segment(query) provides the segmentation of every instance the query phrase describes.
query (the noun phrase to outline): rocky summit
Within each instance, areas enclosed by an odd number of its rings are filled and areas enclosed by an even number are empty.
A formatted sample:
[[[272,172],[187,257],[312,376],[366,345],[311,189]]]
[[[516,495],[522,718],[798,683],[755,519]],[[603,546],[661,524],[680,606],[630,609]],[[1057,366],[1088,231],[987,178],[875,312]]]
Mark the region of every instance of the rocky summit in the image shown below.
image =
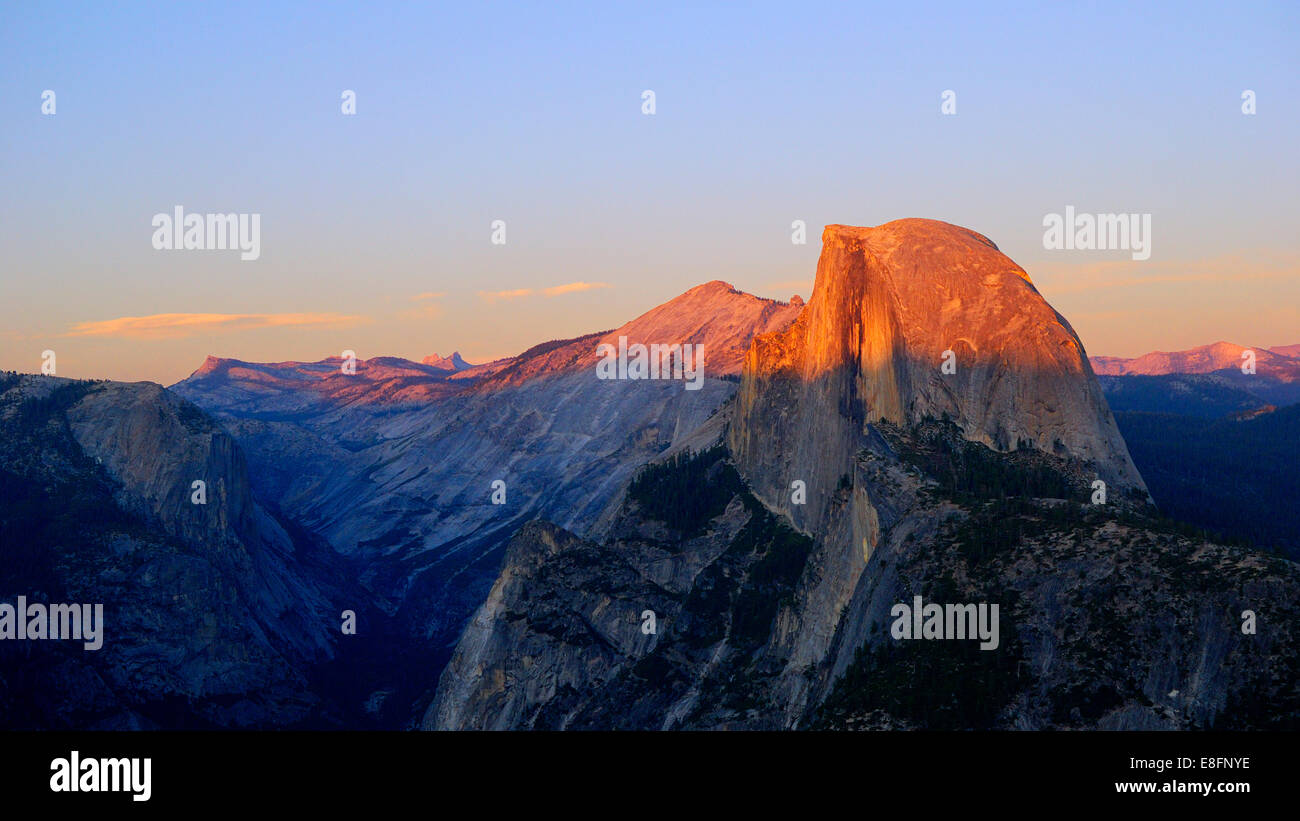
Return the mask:
[[[443,357],[437,354],[433,354],[424,358],[421,363],[441,370],[458,371],[466,370],[474,366],[471,365],[462,358],[459,352],[454,352],[448,357]]]
[[[801,316],[783,333],[758,338],[748,354],[730,442],[741,465],[815,484],[837,481],[868,424],[883,419],[902,425],[944,415],[957,423],[966,436],[1003,452],[1026,445],[1093,463],[1104,480],[1138,488],[1142,486],[1075,332],[1035,289],[1028,275],[985,237],[966,229],[933,220],[907,219],[872,228],[827,226],[813,294]],[[789,450],[769,446],[772,437],[804,442]],[[772,501],[781,493],[761,486],[755,490]]]

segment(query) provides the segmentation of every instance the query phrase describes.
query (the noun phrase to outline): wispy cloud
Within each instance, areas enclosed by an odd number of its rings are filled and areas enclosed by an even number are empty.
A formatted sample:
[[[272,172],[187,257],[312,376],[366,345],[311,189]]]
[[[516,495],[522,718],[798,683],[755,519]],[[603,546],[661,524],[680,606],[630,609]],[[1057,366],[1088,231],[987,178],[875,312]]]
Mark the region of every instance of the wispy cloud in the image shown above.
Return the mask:
[[[139,339],[156,339],[179,338],[201,333],[236,331],[288,326],[345,327],[367,322],[367,317],[329,313],[237,314],[191,313],[169,313],[135,317],[123,317],[107,320],[76,323],[66,337],[117,337]]]
[[[1297,277],[1300,273],[1300,260],[1283,256],[1269,259],[1246,259],[1236,256],[1225,256],[1212,259],[1195,261],[1135,262],[1124,260],[1074,264],[1038,265],[1034,280],[1048,296],[1149,285],[1163,285],[1179,283],[1229,283]]]
[[[538,295],[553,297],[590,290],[610,287],[609,283],[576,281],[538,290],[529,288],[495,291],[478,291],[479,296],[485,300],[492,302],[500,300],[509,300]]]
[[[591,283],[582,281],[577,281],[547,288],[543,292],[546,296],[551,297],[572,293],[610,287],[608,283],[600,282]]]
[[[529,296],[533,293],[533,289],[517,289],[513,290],[491,291],[478,291],[480,297],[488,301],[507,300]]]

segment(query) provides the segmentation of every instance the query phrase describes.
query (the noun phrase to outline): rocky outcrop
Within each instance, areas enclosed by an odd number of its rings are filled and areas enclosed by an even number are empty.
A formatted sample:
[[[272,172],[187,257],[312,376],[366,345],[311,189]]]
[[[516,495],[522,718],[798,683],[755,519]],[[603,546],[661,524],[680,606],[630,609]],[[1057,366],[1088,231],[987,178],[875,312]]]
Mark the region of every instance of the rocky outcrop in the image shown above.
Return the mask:
[[[642,614],[648,610],[665,619],[673,613],[675,603],[668,590],[643,577],[631,563],[606,560],[605,550],[546,522],[526,524],[510,541],[503,572],[468,627],[442,679],[445,684],[425,716],[424,728],[490,729],[535,726],[537,709],[566,691],[602,685],[631,659],[639,658],[655,645],[655,635],[642,632]],[[541,591],[555,591],[557,598],[534,598]]]
[[[18,594],[34,601],[103,604],[103,648],[89,652],[76,642],[0,642],[0,723],[10,727],[225,727],[288,726],[325,721],[333,709],[311,684],[311,667],[334,656],[339,612],[331,599],[341,592],[313,552],[323,546],[291,531],[252,498],[243,455],[233,440],[199,410],[154,384],[84,383],[50,377],[7,377],[0,386],[0,477],[5,485],[0,511],[4,558],[0,570],[0,596],[11,605]],[[206,504],[194,504],[195,481],[205,482]]]
[[[424,358],[422,364],[441,370],[454,371],[463,371],[474,367],[464,360],[458,352],[454,352],[448,357],[443,357],[437,354],[433,354]]]
[[[766,629],[762,616],[752,621],[758,630],[725,624],[727,601],[738,594],[758,613],[767,613],[800,571],[798,554],[807,541],[780,526],[745,493],[720,447],[698,455],[684,451],[669,459],[662,473],[637,481],[602,543],[586,540],[546,522],[530,522],[512,539],[500,577],[464,632],[422,725],[426,729],[559,729],[590,728],[665,729],[681,726],[699,711],[709,709],[715,693],[701,690],[703,677],[737,664],[732,645],[751,650],[758,633]],[[660,521],[683,499],[668,488],[707,497],[689,521]],[[677,469],[693,474],[684,488],[675,477]]]
[[[728,444],[754,494],[805,532],[815,534],[824,571],[806,592],[816,606],[808,607],[788,638],[795,651],[785,676],[792,698],[805,687],[798,669],[823,659],[837,630],[841,610],[849,603],[882,536],[882,509],[892,502],[870,495],[856,478],[855,454],[871,444],[871,426],[883,422],[906,426],[941,417],[953,421],[968,439],[1003,452],[1029,447],[1082,463],[1118,491],[1146,492],[1075,333],[1038,293],[1027,275],[982,235],[934,220],[908,219],[872,228],[826,227],[813,295],[798,319],[784,332],[757,338],[748,353],[728,435]],[[841,488],[849,493],[846,504],[838,502]]]
[[[933,220],[907,219],[872,228],[826,227],[813,295],[798,319],[785,332],[757,338],[748,354],[729,444],[759,497],[809,530],[821,527],[824,505],[815,503],[796,508],[788,503],[791,481],[802,480],[822,500],[847,469],[869,423],[883,419],[902,425],[945,416],[956,422],[970,439],[1004,451],[1026,446],[1090,462],[1107,483],[1143,487],[1075,333],[1038,293],[1026,273],[986,238],[966,229]]]

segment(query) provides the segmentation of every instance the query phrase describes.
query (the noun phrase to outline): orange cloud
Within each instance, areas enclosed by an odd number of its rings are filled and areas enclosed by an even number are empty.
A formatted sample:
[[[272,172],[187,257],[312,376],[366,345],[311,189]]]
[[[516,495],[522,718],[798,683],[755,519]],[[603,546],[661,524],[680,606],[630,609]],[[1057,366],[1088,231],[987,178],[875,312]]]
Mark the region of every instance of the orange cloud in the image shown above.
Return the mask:
[[[365,317],[325,313],[247,314],[184,313],[168,313],[136,317],[124,317],[108,320],[77,323],[66,336],[77,337],[89,336],[146,339],[179,338],[199,333],[209,333],[217,331],[232,331],[291,326],[326,326],[345,327],[367,321]]]
[[[543,289],[539,292],[529,288],[497,291],[478,291],[480,297],[488,301],[507,300],[531,296],[540,293],[548,297],[552,297],[595,289],[610,287],[608,283],[596,282],[576,281]]]
[[[514,290],[492,291],[482,291],[478,292],[480,297],[489,301],[514,299],[531,295],[534,291],[531,289],[518,289]]]
[[[586,291],[593,289],[610,287],[607,283],[599,282],[592,283],[581,281],[569,283],[548,288],[544,290],[544,294],[549,297],[557,296],[570,293]]]

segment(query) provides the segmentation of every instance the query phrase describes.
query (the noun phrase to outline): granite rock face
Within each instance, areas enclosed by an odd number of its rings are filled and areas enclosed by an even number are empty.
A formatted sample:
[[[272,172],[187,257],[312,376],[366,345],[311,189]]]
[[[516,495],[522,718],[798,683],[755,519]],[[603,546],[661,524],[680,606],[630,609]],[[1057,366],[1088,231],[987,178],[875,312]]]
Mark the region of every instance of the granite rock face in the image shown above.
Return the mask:
[[[510,542],[503,572],[468,627],[452,661],[442,676],[446,685],[426,714],[424,728],[494,729],[534,726],[536,709],[567,690],[587,689],[605,683],[628,659],[642,656],[655,644],[655,636],[641,631],[645,611],[667,618],[675,606],[669,589],[641,576],[633,564],[602,562],[601,549],[550,523],[536,521],[523,526]],[[556,592],[557,598],[536,598],[541,591]]]
[[[881,508],[891,502],[871,495],[854,479],[856,454],[870,444],[871,425],[886,422],[906,427],[930,419],[951,419],[968,439],[1004,453],[1026,447],[1084,464],[1117,492],[1145,490],[1076,334],[1037,292],[1027,274],[983,235],[934,220],[906,219],[871,228],[827,226],[813,294],[799,318],[784,332],[756,338],[748,353],[727,442],[754,495],[806,533],[816,534],[827,570],[807,592],[819,605],[806,610],[797,627],[795,664],[814,663],[828,652],[840,616],[882,537]],[[793,485],[802,481],[808,501],[796,504]],[[848,503],[837,505],[837,488],[848,489]]]
[[[879,539],[858,572],[847,572],[842,542],[797,534],[747,492],[722,448],[710,448],[666,467],[660,482],[625,499],[603,542],[587,540],[545,522],[532,522],[516,534],[491,594],[467,627],[422,724],[425,729],[1129,729],[1286,728],[1300,724],[1300,568],[1294,562],[1189,536],[1152,515],[1137,497],[1100,506],[1087,501],[1091,476],[1083,464],[1027,449],[1004,454],[966,440],[954,424],[930,421],[906,430],[883,422],[854,460],[853,487],[837,490],[832,505],[847,510],[858,491],[873,500]],[[891,636],[892,607],[920,595],[926,602],[998,604],[999,644],[987,652],[974,641],[897,641]],[[704,523],[682,523],[678,512],[705,496]],[[1246,611],[1268,621],[1243,631]],[[655,615],[653,632],[642,628],[647,610]]]
[[[234,441],[199,410],[154,384],[84,383],[50,377],[7,376],[0,391],[0,473],[5,485],[0,592],[11,605],[18,594],[31,601],[103,604],[103,648],[88,652],[77,641],[7,642],[0,649],[0,713],[9,727],[247,727],[304,725],[322,719],[333,710],[311,685],[311,669],[335,655],[340,588],[321,564],[323,546],[297,533],[253,499],[243,455]],[[195,481],[206,482],[206,504],[192,503]]]
[[[959,425],[967,437],[1003,451],[1027,446],[1095,464],[1098,476],[1110,484],[1143,488],[1076,334],[1037,292],[1026,273],[986,238],[966,229],[933,220],[905,219],[872,228],[827,226],[813,294],[802,314],[786,331],[757,338],[748,353],[729,441],[743,474],[752,479],[756,495],[806,529],[822,527],[823,507],[788,505],[791,481],[801,480],[822,497],[847,470],[868,424],[882,419],[902,425],[947,416]]]

